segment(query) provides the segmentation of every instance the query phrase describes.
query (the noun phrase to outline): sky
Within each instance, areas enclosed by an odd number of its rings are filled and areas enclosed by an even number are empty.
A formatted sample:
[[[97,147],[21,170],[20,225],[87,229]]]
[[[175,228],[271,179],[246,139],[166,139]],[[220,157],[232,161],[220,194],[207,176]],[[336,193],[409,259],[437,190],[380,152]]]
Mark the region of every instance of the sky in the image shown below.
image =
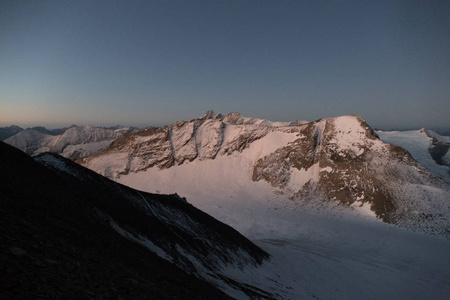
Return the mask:
[[[312,120],[350,114],[360,115],[373,127],[386,129],[431,128],[450,128],[450,1],[320,1],[167,1],[89,1],[2,0],[0,4],[0,126],[17,125],[25,127],[38,125],[54,128],[73,124],[103,126],[120,124],[128,126],[161,126],[180,120],[191,120],[211,109],[218,113],[239,112],[243,115],[277,121]]]

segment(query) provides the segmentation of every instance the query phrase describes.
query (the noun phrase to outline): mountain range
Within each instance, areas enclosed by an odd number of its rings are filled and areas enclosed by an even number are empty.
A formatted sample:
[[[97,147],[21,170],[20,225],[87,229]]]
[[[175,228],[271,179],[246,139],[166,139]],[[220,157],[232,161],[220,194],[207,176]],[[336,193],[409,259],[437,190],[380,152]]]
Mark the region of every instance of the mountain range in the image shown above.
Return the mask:
[[[223,115],[210,111],[199,118],[175,123],[165,127],[131,131],[117,136],[108,145],[77,156],[67,155],[67,148],[88,146],[93,139],[61,138],[66,146],[50,148],[56,153],[38,153],[50,147],[46,146],[32,152],[33,158],[0,142],[1,264],[0,292],[2,297],[62,298],[68,296],[79,298],[146,298],[150,295],[159,299],[227,299],[446,299],[450,293],[449,234],[449,186],[445,178],[447,138],[425,129],[406,133],[375,131],[360,117],[352,115],[313,121],[276,122],[243,116],[238,113]],[[40,144],[31,138],[25,145]]]
[[[20,149],[26,153],[33,156],[46,152],[56,153],[73,160],[82,157],[95,153],[109,146],[109,144],[121,136],[137,132],[137,128],[118,127],[114,128],[104,128],[89,126],[79,126],[73,125],[68,128],[52,130],[49,130],[43,127],[35,127],[22,130],[5,140],[6,143]]]
[[[352,210],[407,228],[445,236],[450,234],[450,186],[417,162],[408,151],[396,145],[384,143],[361,117],[353,115],[307,122],[274,123],[254,118],[245,118],[236,112],[225,116],[209,112],[200,118],[176,123],[165,127],[140,132],[117,139],[106,149],[81,159],[77,162],[109,178],[138,189],[155,192],[159,190],[168,191],[165,187],[193,195],[195,189],[201,190],[203,185],[212,185],[218,190],[223,190],[232,197],[238,185],[240,190],[254,191],[256,182],[270,195],[276,195],[287,199],[296,205],[311,210]],[[193,183],[188,177],[198,179],[202,184]]]
[[[339,210],[349,208],[385,221],[415,230],[424,230],[430,233],[448,235],[449,197],[449,187],[441,179],[450,184],[450,137],[441,136],[430,130],[424,129],[416,131],[374,131],[359,116],[345,116],[314,121],[274,122],[262,119],[245,117],[238,113],[223,115],[208,111],[201,117],[188,121],[182,121],[160,128],[148,128],[141,130],[119,126],[112,128],[101,128],[89,126],[77,126],[51,131],[39,126],[23,130],[4,141],[33,156],[46,152],[56,153],[73,160],[109,178],[142,190],[158,192],[170,184],[170,192],[182,191],[192,195],[194,188],[184,188],[187,181],[181,178],[178,182],[158,179],[162,170],[169,169],[176,176],[180,169],[197,177],[199,172],[208,178],[219,178],[226,174],[244,173],[240,181],[249,182],[248,189],[255,182],[267,182],[265,188],[269,194],[285,197],[296,204],[310,210]],[[224,182],[233,183],[227,178],[214,186],[230,190]],[[153,182],[162,181],[156,189],[154,184],[145,184],[146,180]],[[184,165],[196,162],[193,171]],[[222,166],[221,160],[231,161]]]

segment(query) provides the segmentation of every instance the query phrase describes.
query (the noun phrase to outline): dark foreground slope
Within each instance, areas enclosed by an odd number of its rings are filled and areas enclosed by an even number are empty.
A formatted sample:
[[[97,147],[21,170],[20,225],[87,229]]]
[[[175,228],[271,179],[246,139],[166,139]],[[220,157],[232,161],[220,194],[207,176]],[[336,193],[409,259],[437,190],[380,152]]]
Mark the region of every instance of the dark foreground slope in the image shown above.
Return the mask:
[[[157,196],[138,192],[121,186],[58,156],[45,155],[36,161],[10,146],[0,142],[0,298],[99,298],[196,299],[224,299],[229,297],[204,280],[207,272],[211,278],[220,278],[220,269],[232,265],[260,264],[268,255],[234,230],[196,209],[176,196]]]

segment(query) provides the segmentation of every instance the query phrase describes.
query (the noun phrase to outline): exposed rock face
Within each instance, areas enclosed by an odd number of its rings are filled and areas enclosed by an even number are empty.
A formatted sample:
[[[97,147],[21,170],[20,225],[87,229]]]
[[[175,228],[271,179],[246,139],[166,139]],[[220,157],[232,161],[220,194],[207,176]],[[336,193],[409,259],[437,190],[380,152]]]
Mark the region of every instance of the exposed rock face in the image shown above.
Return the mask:
[[[286,189],[291,185],[291,174],[298,172],[310,172],[311,179],[299,189],[296,185],[290,194],[293,199],[302,200],[305,196],[314,197],[321,194],[331,201],[336,201],[348,205],[361,205],[365,203],[370,203],[372,209],[378,217],[387,222],[406,225],[406,220],[414,219],[415,221],[428,218],[427,222],[434,218],[438,224],[442,219],[438,210],[429,209],[425,206],[421,206],[420,198],[438,200],[439,206],[443,205],[448,215],[449,205],[445,203],[445,198],[431,191],[422,191],[418,184],[426,183],[448,193],[448,186],[443,182],[429,173],[413,159],[407,151],[399,147],[381,142],[372,132],[370,128],[361,118],[354,116],[349,116],[332,119],[322,120],[303,127],[300,131],[303,137],[297,140],[267,156],[258,160],[254,168],[253,175],[254,181],[263,179],[269,182],[275,187]],[[413,211],[409,205],[413,198],[417,198],[417,207]],[[449,230],[444,226],[443,231]],[[408,188],[411,194],[407,195]]]
[[[227,289],[235,289],[254,297],[259,297],[255,287],[242,285],[222,272],[227,268],[237,272],[247,266],[256,267],[270,256],[233,229],[195,208],[177,195],[155,195],[136,191],[118,184],[55,154],[44,154],[33,159],[13,147],[0,142],[0,169],[9,171],[0,173],[0,199],[2,200],[0,225],[0,266],[3,272],[0,276],[0,297],[5,298],[71,298],[123,298],[142,299],[151,295],[161,299],[187,298],[192,299],[229,299],[226,295],[213,286],[211,282],[222,287],[233,281]]]
[[[415,229],[446,235],[450,233],[449,227],[450,213],[450,188],[445,182],[434,176],[415,161],[407,151],[399,147],[382,142],[370,127],[359,116],[346,116],[309,122],[279,123],[243,117],[236,112],[222,118],[210,113],[210,120],[204,117],[186,122],[181,122],[150,132],[144,137],[142,133],[131,136],[124,145],[118,146],[113,144],[107,150],[81,160],[79,162],[101,174],[116,179],[131,172],[135,173],[142,172],[150,168],[174,168],[187,162],[215,159],[225,156],[242,156],[246,150],[249,162],[230,172],[248,172],[253,181],[264,181],[271,185],[275,193],[281,193],[301,205],[311,202],[324,206],[338,203],[342,206],[358,208],[368,204],[376,216],[384,221]]]
[[[219,118],[211,111],[200,118],[195,120],[178,122],[163,128],[156,128],[142,131],[128,137],[121,138],[111,144],[111,146],[103,151],[78,161],[83,165],[89,166],[99,164],[99,168],[94,168],[99,173],[113,179],[131,172],[138,172],[154,167],[161,169],[167,168],[196,160],[214,159],[218,155],[230,154],[236,151],[240,152],[247,147],[254,141],[264,137],[267,133],[278,130],[279,127],[252,125],[237,125],[226,121],[234,120],[233,113],[223,118]],[[118,156],[122,159],[107,159]]]
[[[58,154],[73,160],[95,153],[109,146],[115,140],[120,137],[138,131],[134,128],[107,129],[89,126],[74,126],[65,129],[62,133],[56,134],[45,131],[41,128],[33,128],[24,130],[13,136],[5,140],[5,142],[21,150],[30,155],[34,156],[44,152],[50,152]]]

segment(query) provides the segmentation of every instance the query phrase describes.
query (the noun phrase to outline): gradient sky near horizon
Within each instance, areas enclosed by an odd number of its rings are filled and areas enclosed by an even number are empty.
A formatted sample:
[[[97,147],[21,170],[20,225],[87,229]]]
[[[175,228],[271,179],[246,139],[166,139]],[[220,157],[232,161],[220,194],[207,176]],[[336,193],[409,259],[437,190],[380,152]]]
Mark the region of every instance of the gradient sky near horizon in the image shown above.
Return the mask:
[[[169,124],[178,120],[189,120],[200,116],[208,109],[225,114],[236,110],[244,115],[277,121],[308,120],[350,114],[361,115],[371,126],[386,129],[395,128],[450,127],[450,1],[149,1],[97,1],[93,0],[59,1],[0,1],[0,126],[15,124],[23,127],[39,125],[54,128],[73,124],[105,126],[118,124],[140,126]]]

